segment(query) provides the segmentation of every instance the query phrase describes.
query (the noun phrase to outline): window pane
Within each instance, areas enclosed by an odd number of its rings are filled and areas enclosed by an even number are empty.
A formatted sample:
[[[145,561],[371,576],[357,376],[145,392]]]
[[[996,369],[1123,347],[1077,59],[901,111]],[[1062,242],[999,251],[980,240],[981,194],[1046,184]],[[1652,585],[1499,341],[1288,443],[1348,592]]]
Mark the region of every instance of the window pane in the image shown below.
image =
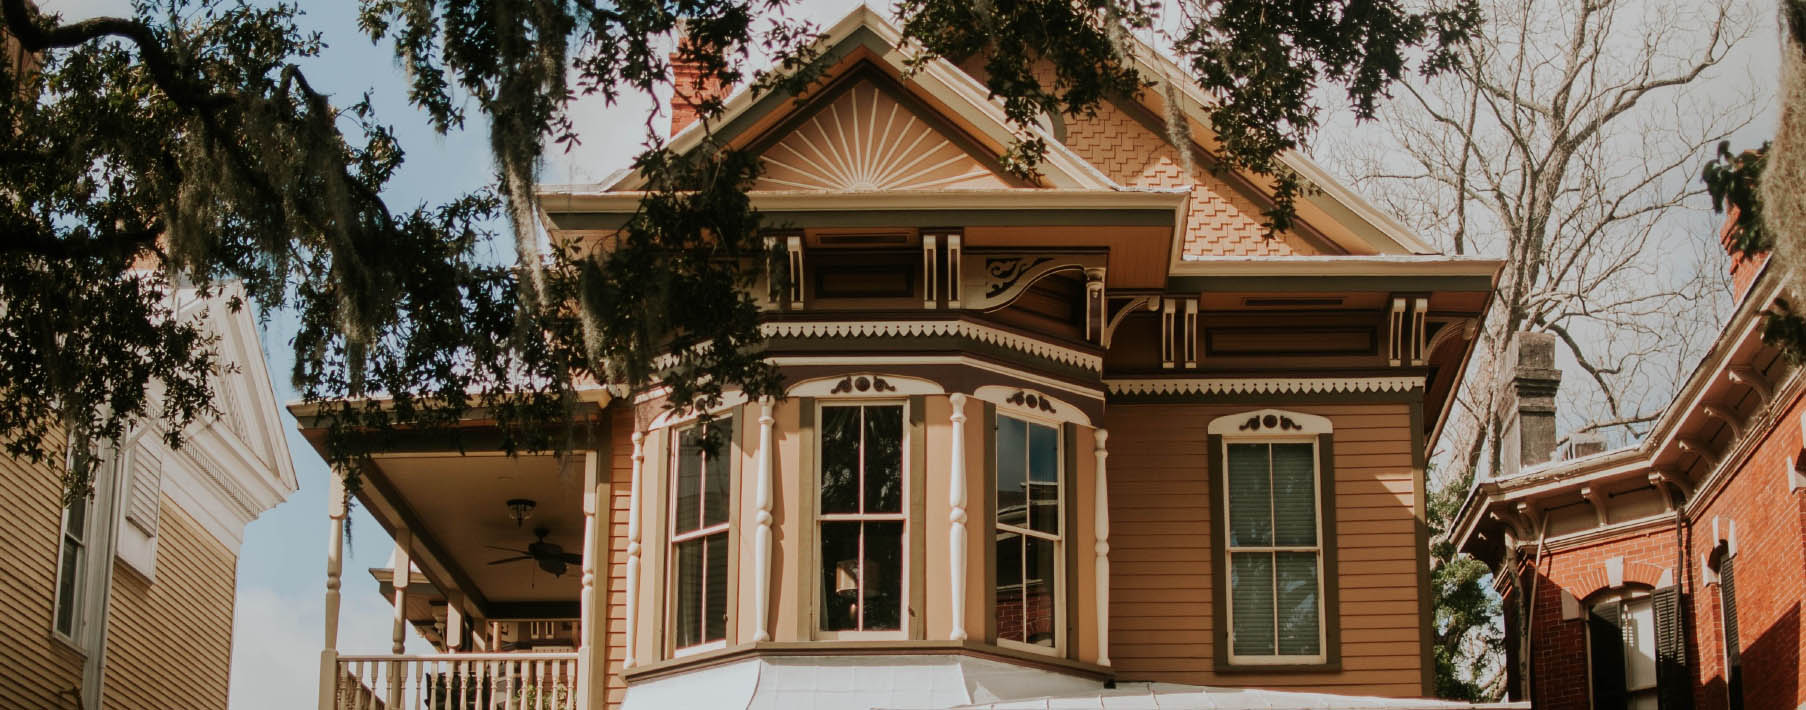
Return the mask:
[[[1230,546],[1262,546],[1272,544],[1272,531],[1269,462],[1269,444],[1228,444],[1227,452]]]
[[[901,406],[869,406],[864,408],[865,416],[864,460],[865,466],[864,497],[865,513],[901,513],[903,424]]]
[[[997,422],[996,455],[996,506],[998,523],[1020,527],[1028,527],[1027,492],[1027,424],[1021,420],[999,416]]]
[[[1315,483],[1314,447],[1310,444],[1272,444],[1273,505],[1275,520],[1275,544],[1283,546],[1316,546],[1317,505]]]
[[[676,552],[675,645],[680,648],[695,645],[702,642],[701,633],[703,609],[702,589],[703,585],[703,539],[697,539],[679,543],[675,546]]]
[[[1028,428],[1030,525],[1032,529],[1057,535],[1060,531],[1059,511],[1058,438],[1056,429],[1031,423]]]
[[[86,498],[80,498],[70,505],[67,510],[67,534],[78,541],[83,541],[85,537],[85,515],[88,502]]]
[[[712,455],[707,456],[703,471],[705,492],[704,497],[703,525],[708,526],[728,522],[730,500],[732,439],[733,433],[731,421],[723,421],[711,425],[710,433],[713,438]]]
[[[862,630],[901,630],[902,604],[902,553],[904,524],[900,522],[871,522],[864,524],[864,534],[863,601],[864,605]]]
[[[1233,652],[1239,655],[1273,655],[1275,647],[1273,577],[1273,553],[1235,553],[1231,555],[1231,577]]]
[[[1019,533],[1000,532],[996,535],[995,550],[995,609],[996,629],[999,638],[1021,642],[1026,640],[1026,620],[1027,611],[1022,583],[1022,570],[1023,536]]]
[[[81,548],[76,542],[65,539],[62,552],[62,564],[58,581],[56,626],[57,630],[67,635],[74,635],[74,628],[76,592],[80,583],[81,559]]]
[[[861,524],[857,522],[825,522],[820,524],[822,581],[821,629],[829,631],[857,629],[859,594],[859,529]]]
[[[1625,646],[1624,657],[1626,665],[1626,686],[1630,691],[1657,687],[1657,670],[1655,654],[1655,617],[1651,598],[1645,597],[1625,602],[1623,608],[1623,626]]]
[[[1051,483],[1058,481],[1058,431],[1053,427],[1036,424],[1028,424],[1029,473],[1031,481]]]
[[[704,616],[703,643],[725,639],[728,579],[728,546],[726,533],[718,533],[703,539],[706,546],[706,572],[704,590]]]
[[[1026,613],[1027,643],[1051,647],[1055,646],[1055,594],[1054,585],[1056,581],[1055,543],[1050,540],[1029,536],[1024,538],[1025,548],[1025,582],[1022,587]]]
[[[1277,603],[1279,615],[1278,653],[1282,655],[1316,655],[1320,653],[1317,552],[1280,552],[1276,554],[1277,592]]]
[[[821,513],[858,513],[859,482],[860,407],[822,407],[821,446]]]
[[[701,450],[696,428],[690,428],[681,434],[677,465],[674,530],[679,533],[699,529],[699,507],[701,492]]]

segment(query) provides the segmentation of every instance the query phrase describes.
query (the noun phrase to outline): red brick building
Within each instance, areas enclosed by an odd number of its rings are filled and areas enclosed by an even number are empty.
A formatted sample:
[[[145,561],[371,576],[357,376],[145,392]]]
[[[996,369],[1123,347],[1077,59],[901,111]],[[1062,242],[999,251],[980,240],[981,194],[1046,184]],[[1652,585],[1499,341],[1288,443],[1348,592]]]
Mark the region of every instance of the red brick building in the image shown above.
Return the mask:
[[[1626,708],[1722,710],[1799,708],[1806,700],[1801,607],[1806,588],[1806,465],[1801,436],[1806,424],[1806,385],[1798,367],[1762,340],[1763,312],[1781,298],[1780,276],[1761,258],[1734,263],[1737,308],[1712,348],[1641,443],[1609,452],[1577,443],[1555,460],[1553,394],[1561,376],[1553,367],[1553,342],[1529,338],[1517,359],[1518,424],[1506,444],[1504,472],[1472,490],[1451,532],[1463,549],[1493,567],[1506,612],[1508,684],[1511,697],[1551,710]]]

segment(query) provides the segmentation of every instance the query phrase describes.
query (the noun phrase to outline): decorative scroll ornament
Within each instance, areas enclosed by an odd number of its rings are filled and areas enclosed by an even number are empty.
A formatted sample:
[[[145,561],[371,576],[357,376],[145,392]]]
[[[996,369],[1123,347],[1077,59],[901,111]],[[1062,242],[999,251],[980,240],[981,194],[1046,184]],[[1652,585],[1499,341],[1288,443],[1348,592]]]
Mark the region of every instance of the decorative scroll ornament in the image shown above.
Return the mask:
[[[1242,431],[1261,431],[1265,430],[1294,431],[1300,431],[1304,428],[1288,416],[1272,414],[1264,414],[1266,415],[1250,417],[1237,428]]]
[[[1052,402],[1045,398],[1024,390],[1019,390],[1005,401],[1008,403],[1050,413],[1057,411]]]
[[[987,257],[985,261],[986,286],[985,298],[994,298],[1009,290],[1031,272],[1035,267],[1053,260],[1049,257],[1010,256],[1012,257]]]
[[[850,376],[841,380],[830,390],[830,394],[840,394],[850,392],[897,392],[896,388],[881,377]]]

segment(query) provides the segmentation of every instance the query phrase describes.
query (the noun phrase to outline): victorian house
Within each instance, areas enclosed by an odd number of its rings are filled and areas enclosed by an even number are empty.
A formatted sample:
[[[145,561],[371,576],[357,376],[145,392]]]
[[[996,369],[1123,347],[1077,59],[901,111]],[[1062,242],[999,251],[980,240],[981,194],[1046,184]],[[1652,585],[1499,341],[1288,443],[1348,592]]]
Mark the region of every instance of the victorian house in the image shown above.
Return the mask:
[[[1736,308],[1705,357],[1640,443],[1613,451],[1585,441],[1556,455],[1553,399],[1561,374],[1553,368],[1552,341],[1531,338],[1517,357],[1518,437],[1508,443],[1503,474],[1478,485],[1466,501],[1452,535],[1462,548],[1492,566],[1506,612],[1508,685],[1511,696],[1551,710],[1796,708],[1806,702],[1806,637],[1801,630],[1801,603],[1806,597],[1806,459],[1801,437],[1806,428],[1806,380],[1784,354],[1763,342],[1764,312],[1786,303],[1781,276],[1763,255],[1748,259],[1734,254],[1732,270]],[[1733,221],[1728,220],[1722,238],[1729,247]]]
[[[668,411],[661,392],[590,391],[582,415],[596,434],[565,459],[481,450],[491,422],[467,422],[460,443],[423,434],[378,454],[356,497],[398,541],[393,568],[373,570],[396,606],[394,653],[352,656],[336,647],[340,546],[329,549],[326,644],[321,661],[321,707],[932,708],[1164,702],[1171,706],[1418,707],[1432,688],[1423,457],[1439,436],[1499,262],[1440,255],[1298,155],[1287,165],[1311,182],[1296,229],[1269,239],[1260,224],[1271,186],[1216,162],[1200,96],[1188,83],[1112,99],[1096,117],[1051,117],[1031,134],[1049,146],[1036,180],[1013,178],[995,159],[1016,136],[979,80],[982,62],[931,62],[909,73],[895,27],[860,7],[823,38],[823,80],[805,96],[735,94],[714,134],[761,157],[766,170],[752,193],[791,279],[762,290],[766,352],[788,383],[780,399],[728,398],[710,423],[723,446],[701,447],[698,424]],[[544,226],[556,237],[603,244],[638,207],[640,179],[629,172],[597,185],[541,187]],[[1138,60],[1149,78],[1184,74],[1145,46]],[[403,655],[404,625],[416,627],[440,652]],[[1167,115],[1183,116],[1183,145],[1170,143]],[[673,136],[680,151],[700,142],[700,126]]]

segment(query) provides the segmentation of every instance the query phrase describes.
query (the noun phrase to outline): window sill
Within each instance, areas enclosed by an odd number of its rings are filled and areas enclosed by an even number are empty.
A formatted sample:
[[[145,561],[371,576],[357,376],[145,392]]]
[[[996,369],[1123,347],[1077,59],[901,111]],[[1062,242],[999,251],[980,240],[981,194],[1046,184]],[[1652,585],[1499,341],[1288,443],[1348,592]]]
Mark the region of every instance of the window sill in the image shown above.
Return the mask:
[[[1213,670],[1219,674],[1301,673],[1324,672],[1340,672],[1342,668],[1339,658],[1321,662],[1259,664],[1234,664],[1224,659],[1220,659],[1215,662]]]
[[[59,632],[52,630],[49,635],[53,642],[53,647],[58,647],[67,652],[85,659],[89,652],[69,637]]]

